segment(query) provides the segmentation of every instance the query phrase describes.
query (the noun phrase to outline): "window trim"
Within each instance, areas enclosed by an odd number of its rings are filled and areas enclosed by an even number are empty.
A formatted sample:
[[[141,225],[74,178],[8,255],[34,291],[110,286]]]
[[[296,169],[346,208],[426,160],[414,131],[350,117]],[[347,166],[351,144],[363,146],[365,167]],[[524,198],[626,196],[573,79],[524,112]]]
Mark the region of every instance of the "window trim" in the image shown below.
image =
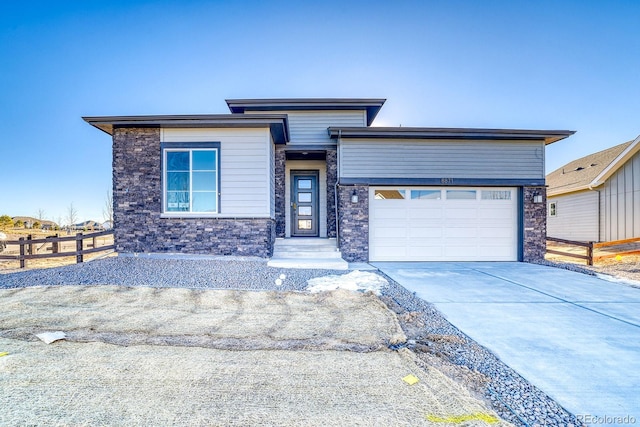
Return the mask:
[[[221,143],[216,141],[209,142],[162,142],[161,145],[161,194],[161,215],[164,217],[214,217],[222,214],[221,205]],[[166,210],[166,200],[167,188],[165,162],[167,150],[189,150],[190,154],[192,150],[201,150],[203,149],[216,151],[216,185],[217,191],[216,212],[194,212],[186,211],[175,212]],[[192,191],[190,188],[190,199],[191,201]],[[190,168],[190,173],[193,171]]]
[[[553,201],[554,202],[549,202],[549,216],[552,217],[557,217],[557,202]]]

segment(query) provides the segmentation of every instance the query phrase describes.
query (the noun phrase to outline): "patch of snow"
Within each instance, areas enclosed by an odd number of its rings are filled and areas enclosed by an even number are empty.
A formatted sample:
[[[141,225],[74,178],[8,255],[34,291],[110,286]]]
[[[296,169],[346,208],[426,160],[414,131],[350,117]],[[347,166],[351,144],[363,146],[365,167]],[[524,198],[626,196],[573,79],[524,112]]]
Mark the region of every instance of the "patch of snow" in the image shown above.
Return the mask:
[[[382,277],[374,273],[356,270],[344,275],[332,275],[314,278],[307,281],[308,286],[307,291],[314,293],[339,289],[344,289],[354,291],[371,291],[380,296],[383,287],[388,286],[388,281]]]
[[[596,273],[595,276],[600,279],[611,282],[624,284],[632,287],[639,288],[640,288],[640,281],[629,279],[614,276],[607,274]]]

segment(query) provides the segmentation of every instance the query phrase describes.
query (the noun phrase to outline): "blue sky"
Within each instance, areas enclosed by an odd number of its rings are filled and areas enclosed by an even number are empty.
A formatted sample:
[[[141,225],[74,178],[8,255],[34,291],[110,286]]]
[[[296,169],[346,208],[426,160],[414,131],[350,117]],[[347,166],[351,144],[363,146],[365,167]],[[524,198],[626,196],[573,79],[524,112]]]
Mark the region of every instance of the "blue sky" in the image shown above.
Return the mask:
[[[429,1],[141,1],[4,1],[0,3],[0,214],[35,216],[40,208],[48,219],[64,218],[72,202],[80,219],[102,220],[104,202],[111,185],[111,137],[85,123],[80,116],[117,115],[227,113],[225,98],[296,97],[368,97],[388,99],[374,124],[392,126],[475,127],[577,130],[577,134],[547,148],[547,173],[573,159],[632,139],[640,134],[640,30],[640,1]]]

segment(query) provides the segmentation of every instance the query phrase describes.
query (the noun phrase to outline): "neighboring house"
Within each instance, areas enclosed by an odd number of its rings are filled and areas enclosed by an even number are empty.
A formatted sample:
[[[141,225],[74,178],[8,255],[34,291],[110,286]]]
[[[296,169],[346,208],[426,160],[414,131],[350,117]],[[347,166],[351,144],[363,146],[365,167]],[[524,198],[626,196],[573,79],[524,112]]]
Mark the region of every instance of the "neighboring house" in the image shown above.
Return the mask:
[[[640,136],[633,140],[573,161],[547,175],[548,191],[548,236],[579,241],[612,241],[640,237],[640,153]]]
[[[25,228],[33,228],[33,224],[39,223],[41,229],[46,230],[53,230],[57,225],[55,222],[47,220],[40,220],[36,218],[30,217],[20,216],[16,216],[11,219],[15,222],[19,220],[23,223]]]
[[[89,220],[83,222],[75,224],[71,227],[71,229],[76,230],[80,230],[80,231],[84,230],[93,231],[101,231],[105,230],[105,229],[102,224],[95,221]]]
[[[346,261],[439,260],[539,260],[544,258],[546,229],[544,146],[570,136],[573,131],[388,127],[370,126],[386,100],[382,99],[227,99],[231,114],[211,115],[83,117],[85,121],[113,137],[113,196],[115,240],[118,252],[271,256],[276,239],[313,238],[336,238],[338,248]]]

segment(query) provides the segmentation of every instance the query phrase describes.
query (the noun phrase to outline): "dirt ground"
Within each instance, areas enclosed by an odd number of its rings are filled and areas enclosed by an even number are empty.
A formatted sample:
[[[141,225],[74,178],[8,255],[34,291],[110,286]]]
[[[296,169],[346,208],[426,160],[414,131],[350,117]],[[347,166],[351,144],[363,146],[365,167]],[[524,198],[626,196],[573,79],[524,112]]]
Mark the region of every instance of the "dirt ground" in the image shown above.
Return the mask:
[[[132,288],[105,286],[68,286],[64,287],[38,287],[0,290],[4,310],[0,311],[0,355],[0,381],[7,392],[0,393],[0,412],[1,425],[164,425],[175,424],[202,425],[506,425],[460,381],[453,380],[450,372],[420,360],[409,349],[390,350],[407,339],[400,324],[412,319],[399,319],[376,295],[340,290],[322,293]],[[46,345],[33,334],[57,330],[66,332],[68,338]],[[408,381],[411,375],[419,380],[411,386]]]
[[[73,236],[73,234],[67,234],[63,231],[28,230],[26,229],[11,229],[3,232],[7,235],[7,240],[14,241],[22,237],[26,239],[28,235],[32,235],[34,239],[41,239],[58,234],[61,237]],[[69,256],[67,257],[60,257],[26,260],[26,269],[52,268],[76,263],[76,256]],[[6,260],[0,259],[0,274],[21,271],[19,260]],[[99,252],[85,255],[83,260],[87,261],[106,256],[115,256],[113,251],[107,252]],[[19,255],[19,245],[9,245],[2,251],[0,251],[0,255]],[[60,252],[70,252],[75,251],[75,241],[60,242]],[[113,235],[97,237],[97,246],[107,246],[113,244]],[[38,244],[38,254],[50,253],[51,244]],[[91,241],[86,240],[85,245]]]
[[[610,257],[598,260],[591,266],[587,265],[585,260],[553,254],[547,254],[545,258],[549,261],[556,263],[571,265],[600,274],[605,274],[626,281],[630,281],[635,285],[640,286],[640,254],[620,255],[618,254],[630,249],[637,250],[637,244],[633,247],[623,247],[619,248],[613,247],[604,248],[595,251],[595,255],[613,255]],[[561,245],[548,246],[548,248],[584,255],[586,250],[583,248],[573,248]]]

